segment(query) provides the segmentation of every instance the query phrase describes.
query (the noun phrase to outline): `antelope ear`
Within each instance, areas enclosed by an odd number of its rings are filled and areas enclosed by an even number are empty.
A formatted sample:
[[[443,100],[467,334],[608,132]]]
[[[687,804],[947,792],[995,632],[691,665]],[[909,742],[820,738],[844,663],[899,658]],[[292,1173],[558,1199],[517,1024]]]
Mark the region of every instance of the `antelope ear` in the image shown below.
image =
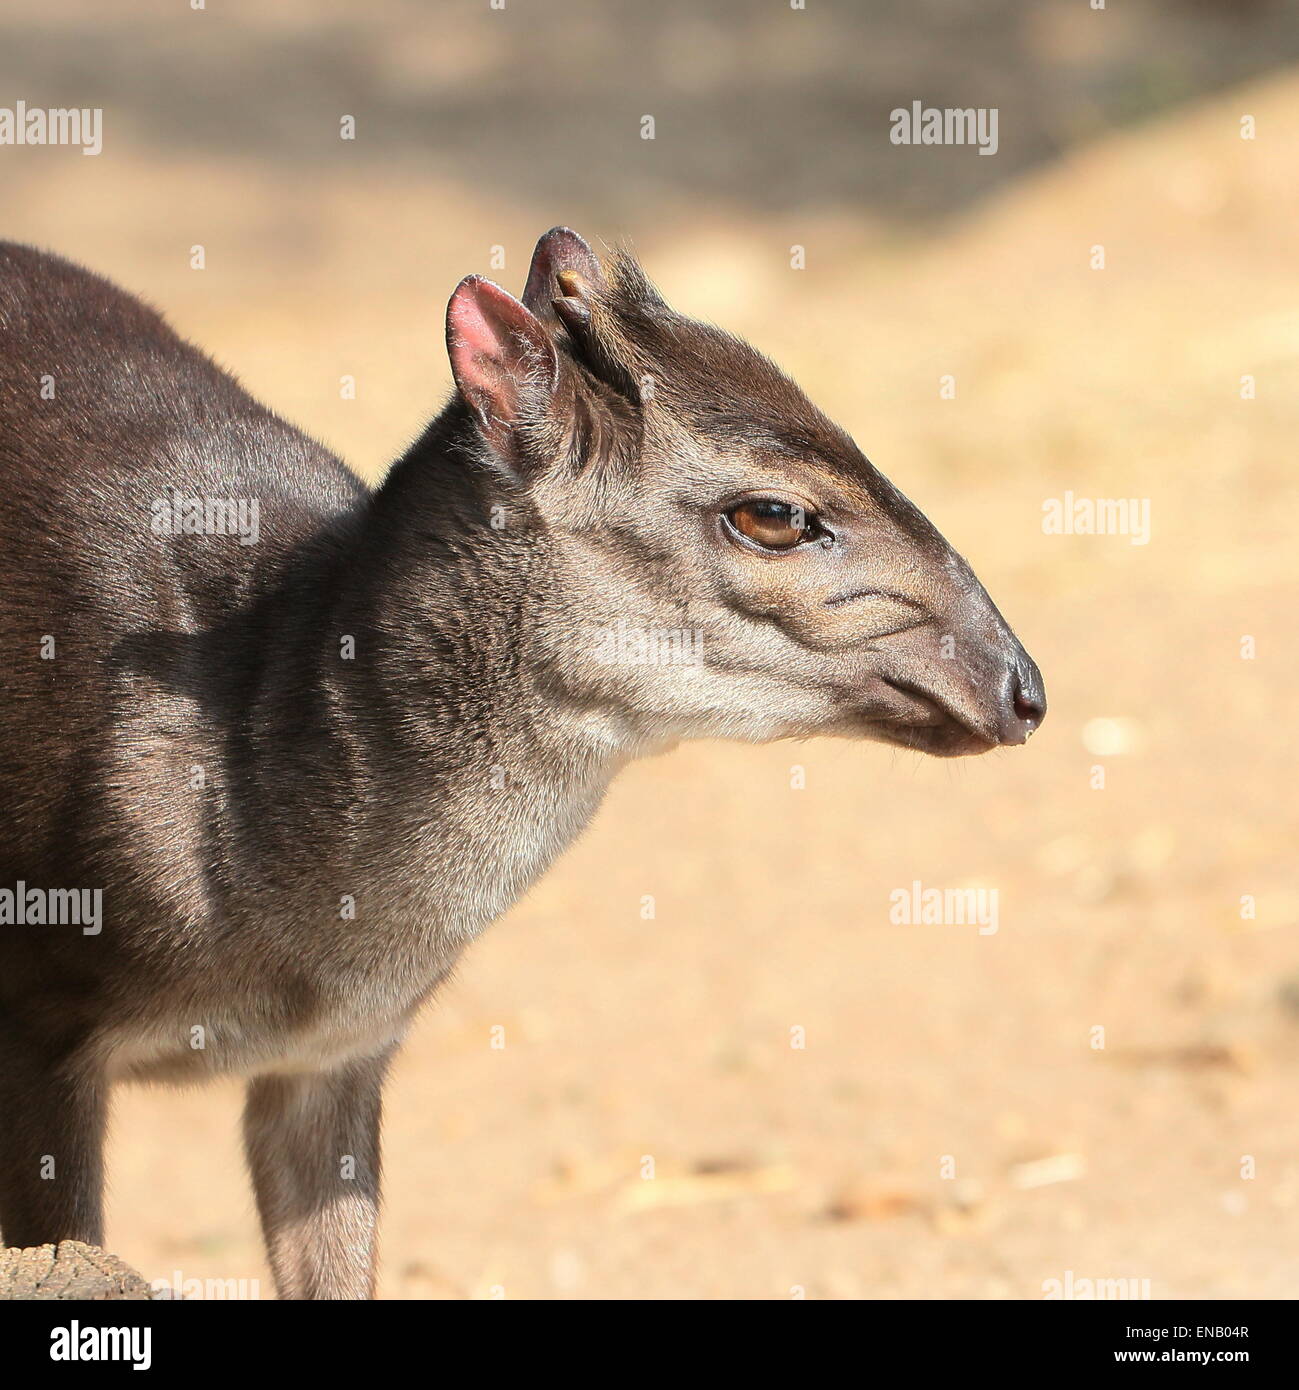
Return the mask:
[[[448,351],[457,389],[474,414],[485,439],[506,464],[516,471],[523,460],[517,428],[527,404],[547,402],[557,389],[559,374],[558,357],[549,333],[531,312],[497,285],[481,276],[466,276],[449,300],[446,326]]]
[[[597,258],[583,238],[567,227],[556,227],[544,234],[536,244],[522,302],[542,320],[553,324],[560,318],[568,325],[568,317],[555,304],[555,300],[562,297],[570,299],[581,308],[587,289],[598,290],[604,286],[603,272]]]

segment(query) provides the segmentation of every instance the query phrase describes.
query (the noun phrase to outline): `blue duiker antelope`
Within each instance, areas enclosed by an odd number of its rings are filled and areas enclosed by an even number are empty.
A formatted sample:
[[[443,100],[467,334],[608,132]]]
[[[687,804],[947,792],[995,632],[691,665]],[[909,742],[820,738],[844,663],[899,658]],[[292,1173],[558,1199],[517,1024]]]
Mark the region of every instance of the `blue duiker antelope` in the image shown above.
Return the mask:
[[[672,311],[627,254],[600,261],[574,232],[558,227],[539,240],[521,302],[480,276],[463,279],[450,300],[445,329],[456,394],[373,492],[324,448],[272,414],[139,301],[62,258],[0,243],[0,1210],[0,1231],[10,1245],[102,1238],[103,1147],[109,1088],[118,1079],[190,1083],[229,1072],[247,1078],[246,1151],[276,1285],[283,1298],[360,1298],[374,1293],[381,1091],[387,1066],[415,1016],[477,934],[515,902],[587,824],[620,766],[686,738],[856,737],[952,757],[1024,742],[1046,712],[1041,676],[963,559],[787,377],[745,343]],[[679,660],[628,659],[627,634],[690,633]],[[76,889],[103,894],[96,924],[65,920]]]

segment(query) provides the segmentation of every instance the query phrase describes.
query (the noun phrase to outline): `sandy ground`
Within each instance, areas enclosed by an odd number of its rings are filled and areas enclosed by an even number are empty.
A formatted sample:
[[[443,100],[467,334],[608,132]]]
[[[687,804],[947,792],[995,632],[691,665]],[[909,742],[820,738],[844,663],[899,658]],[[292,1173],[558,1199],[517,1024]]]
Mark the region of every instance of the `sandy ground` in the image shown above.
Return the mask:
[[[275,169],[233,157],[173,161],[124,146],[99,158],[19,163],[5,198],[4,235],[52,245],[140,291],[268,401],[374,477],[435,408],[449,384],[439,327],[449,289],[503,245],[502,281],[518,289],[536,233],[568,220],[594,238],[630,232],[670,300],[749,335],[797,375],[970,559],[1044,670],[1053,711],[1030,748],[951,765],[864,745],[692,746],[629,771],[582,842],[472,950],[401,1056],[388,1099],[383,1296],[426,1298],[1041,1298],[1050,1279],[1145,1279],[1154,1298],[1297,1295],[1299,978],[1292,692],[1297,680],[1292,442],[1299,419],[1299,257],[1292,153],[1281,134],[1299,116],[1299,79],[1284,77],[1237,89],[1033,174],[930,237],[869,232],[853,218],[698,217],[640,229],[585,223],[560,197],[503,198],[383,170]],[[122,1092],[115,1107],[109,1245],[149,1277],[256,1279],[271,1294],[238,1148],[238,1088]],[[1043,534],[1042,503],[1065,494],[1150,499],[1151,539]],[[891,923],[890,892],[916,882],[997,892],[998,929]],[[787,268],[792,241],[808,246],[808,269]],[[1241,113],[1257,116],[1260,139],[1239,139]],[[195,242],[207,245],[207,270],[187,266]],[[338,398],[343,373],[356,375],[357,400]]]

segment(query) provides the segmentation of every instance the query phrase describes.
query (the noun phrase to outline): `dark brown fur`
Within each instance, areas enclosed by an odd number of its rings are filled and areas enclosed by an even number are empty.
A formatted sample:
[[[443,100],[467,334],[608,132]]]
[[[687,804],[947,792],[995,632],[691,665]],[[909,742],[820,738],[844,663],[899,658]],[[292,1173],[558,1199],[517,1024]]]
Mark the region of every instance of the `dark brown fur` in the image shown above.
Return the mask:
[[[949,755],[1022,740],[1044,710],[1038,675],[961,559],[798,388],[745,344],[672,313],[626,257],[604,270],[575,235],[558,229],[541,240],[523,304],[472,278],[453,297],[449,340],[460,393],[373,493],[323,448],[273,415],[134,298],[69,263],[26,247],[0,246],[0,887],[102,889],[103,927],[0,925],[0,1228],[9,1244],[101,1239],[102,1140],[109,1084],[124,1077],[186,1082],[229,1071],[249,1077],[246,1146],[277,1284],[285,1297],[363,1296],[372,1291],[382,1075],[411,1018],[477,932],[507,908],[586,824],[618,766],[684,736],[865,735]],[[835,547],[759,556],[727,530],[728,498],[781,487],[809,495],[837,529]],[[259,499],[260,537],[155,534],[148,525],[154,501],[176,487],[186,496]],[[692,669],[653,669],[592,659],[592,639],[620,623],[700,632],[704,661]],[[957,636],[954,660],[937,649],[942,635]]]

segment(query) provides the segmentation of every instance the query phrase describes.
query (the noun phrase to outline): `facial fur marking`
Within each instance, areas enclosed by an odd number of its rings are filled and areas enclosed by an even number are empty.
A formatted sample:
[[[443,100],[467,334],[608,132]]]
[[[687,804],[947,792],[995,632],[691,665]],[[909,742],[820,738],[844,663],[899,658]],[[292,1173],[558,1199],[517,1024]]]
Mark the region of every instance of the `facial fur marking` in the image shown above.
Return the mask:
[[[846,594],[833,596],[825,600],[825,607],[836,607],[858,600],[872,598],[882,598],[903,604],[920,612],[924,611],[923,605],[913,599],[887,588],[868,588],[851,591]]]

